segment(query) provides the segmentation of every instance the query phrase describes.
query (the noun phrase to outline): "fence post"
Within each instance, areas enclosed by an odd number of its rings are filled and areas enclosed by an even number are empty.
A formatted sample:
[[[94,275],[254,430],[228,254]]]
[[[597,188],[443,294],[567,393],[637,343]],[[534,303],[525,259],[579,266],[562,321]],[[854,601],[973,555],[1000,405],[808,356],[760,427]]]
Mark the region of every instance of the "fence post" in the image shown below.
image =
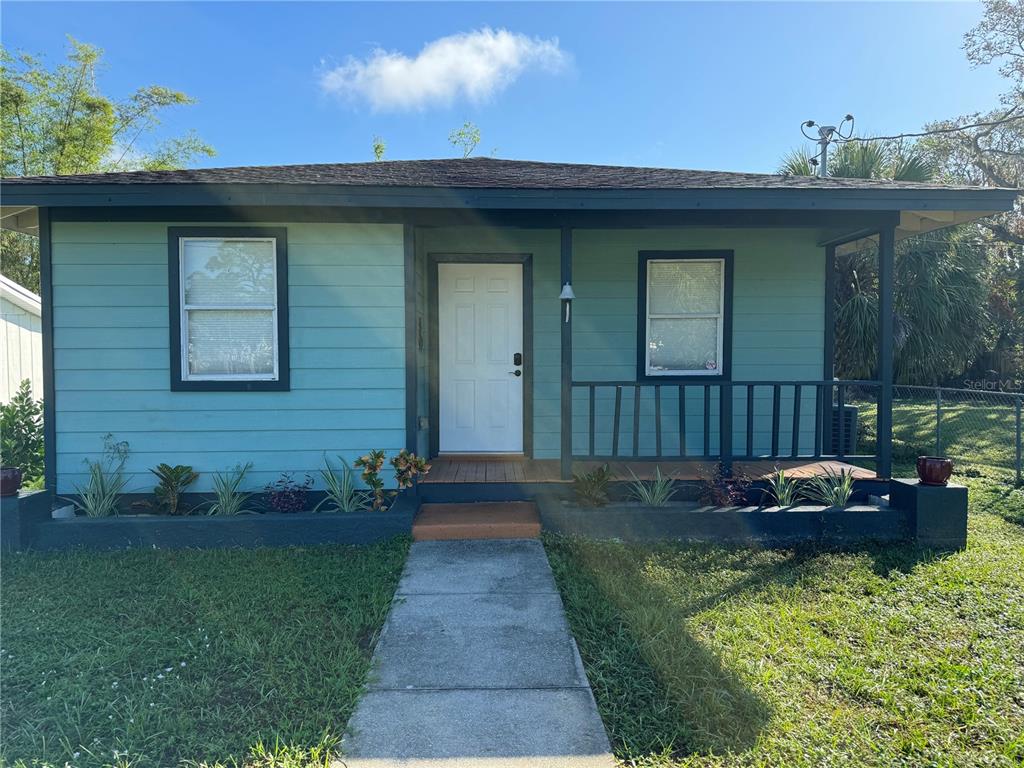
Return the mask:
[[[942,389],[937,387],[936,390],[936,421],[935,444],[935,456],[942,456],[941,430],[942,408]]]
[[[1020,485],[1022,477],[1022,399],[1019,395],[1015,400],[1015,426],[1016,438],[1015,442],[1016,452],[1015,460],[1016,478],[1016,482]]]

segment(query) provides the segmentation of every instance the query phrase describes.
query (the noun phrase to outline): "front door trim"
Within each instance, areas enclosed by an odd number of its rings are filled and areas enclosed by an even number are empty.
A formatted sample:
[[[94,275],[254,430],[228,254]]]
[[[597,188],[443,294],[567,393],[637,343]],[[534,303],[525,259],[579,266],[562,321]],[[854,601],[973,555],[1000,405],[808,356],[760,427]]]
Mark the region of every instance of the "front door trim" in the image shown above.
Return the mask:
[[[529,458],[533,456],[533,372],[535,363],[533,349],[533,304],[532,253],[465,253],[439,252],[428,254],[428,306],[429,344],[428,354],[429,422],[429,454],[432,459],[439,454],[440,421],[439,412],[439,320],[438,265],[442,263],[496,264],[521,264],[523,281],[523,454]]]

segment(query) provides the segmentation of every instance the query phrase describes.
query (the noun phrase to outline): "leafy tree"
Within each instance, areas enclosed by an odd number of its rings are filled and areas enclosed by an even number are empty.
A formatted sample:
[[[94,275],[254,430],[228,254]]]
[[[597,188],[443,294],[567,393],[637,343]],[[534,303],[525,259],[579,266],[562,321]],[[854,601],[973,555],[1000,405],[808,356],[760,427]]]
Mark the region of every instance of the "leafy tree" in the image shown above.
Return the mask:
[[[1019,246],[1024,246],[1024,216],[1019,205],[1017,210],[953,230],[931,233],[904,241],[896,250],[896,373],[899,380],[936,382],[972,369],[995,367],[991,351],[998,350],[1024,361],[1021,340],[1024,329],[1024,259]],[[859,138],[837,146],[829,162],[830,176],[918,181],[939,180],[957,183],[1019,187],[1024,183],[1024,0],[986,0],[984,19],[964,36],[964,50],[975,67],[998,62],[1010,85],[998,109],[929,124],[921,134]],[[876,360],[877,299],[877,254],[871,250],[837,256],[837,374],[863,378],[873,374]],[[809,152],[798,148],[783,159],[780,172],[803,175],[815,173]]]
[[[373,137],[372,145],[372,149],[374,156],[374,160],[379,162],[384,160],[387,146],[385,140],[380,136],[378,135]]]
[[[143,86],[122,100],[114,100],[100,92],[96,78],[102,62],[102,50],[69,37],[66,61],[49,68],[39,57],[0,48],[0,176],[19,176],[68,174],[137,169],[158,170],[184,167],[200,156],[212,156],[215,152],[193,132],[160,141],[152,140],[167,109],[195,103],[187,94],[161,86]],[[13,231],[0,232],[0,254],[4,274],[38,293],[39,287],[37,240]]]
[[[461,127],[452,131],[449,135],[449,142],[456,148],[461,149],[463,158],[470,157],[481,141],[481,133],[479,128],[472,122],[466,121]]]
[[[906,240],[897,246],[895,263],[896,373],[898,381],[937,382],[953,371],[963,371],[981,347],[987,291],[984,250],[969,237],[970,230],[934,233]],[[845,378],[871,378],[875,372],[877,357],[878,284],[877,278],[877,248],[837,254],[836,374]],[[936,165],[915,145],[900,140],[848,142],[838,146],[829,161],[829,175],[844,178],[868,178],[923,182],[935,179]],[[815,172],[806,151],[797,149],[783,159],[781,172],[809,176]]]
[[[986,251],[969,227],[935,232],[899,243],[896,248],[894,301],[896,354],[895,374],[898,381],[936,383],[966,369],[983,348],[988,319],[986,308],[989,294]],[[837,257],[836,370],[842,378],[870,378],[876,373],[878,305],[877,251],[862,250]]]
[[[887,179],[902,181],[930,181],[936,176],[936,167],[926,154],[917,147],[901,141],[869,141],[841,143],[830,154],[828,166],[829,175],[842,178]],[[780,173],[791,175],[816,175],[816,169],[811,162],[812,156],[805,148],[797,148],[784,157],[779,169]]]
[[[964,52],[974,67],[996,65],[1008,84],[997,109],[963,115],[928,125],[919,145],[937,167],[943,180],[954,183],[1024,188],[1024,0],[985,0],[983,19],[964,36]],[[973,228],[989,254],[988,275],[989,295],[986,304],[988,319],[983,348],[970,370],[980,377],[992,369],[1003,379],[1020,379],[1024,370],[1024,207],[1019,199],[1014,210],[979,220]]]
[[[1024,188],[1024,0],[985,0],[983,19],[964,36],[964,49],[969,62],[976,67],[997,64],[1008,85],[1008,90],[1001,96],[999,108],[983,113],[972,113],[925,126],[929,134],[919,142],[933,158],[947,180],[962,183]],[[1024,247],[1024,212],[1019,201],[1016,210],[979,222],[982,229],[994,240]]]

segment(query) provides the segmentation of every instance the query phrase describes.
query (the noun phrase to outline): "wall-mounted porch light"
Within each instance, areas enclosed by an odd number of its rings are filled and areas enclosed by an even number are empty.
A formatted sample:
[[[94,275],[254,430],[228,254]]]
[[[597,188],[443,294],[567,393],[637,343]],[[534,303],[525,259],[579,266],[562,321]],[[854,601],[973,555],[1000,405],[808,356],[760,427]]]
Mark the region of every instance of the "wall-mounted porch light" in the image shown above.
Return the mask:
[[[563,286],[559,297],[562,301],[565,309],[565,323],[569,323],[570,319],[570,312],[571,302],[576,298],[571,284],[567,282]]]

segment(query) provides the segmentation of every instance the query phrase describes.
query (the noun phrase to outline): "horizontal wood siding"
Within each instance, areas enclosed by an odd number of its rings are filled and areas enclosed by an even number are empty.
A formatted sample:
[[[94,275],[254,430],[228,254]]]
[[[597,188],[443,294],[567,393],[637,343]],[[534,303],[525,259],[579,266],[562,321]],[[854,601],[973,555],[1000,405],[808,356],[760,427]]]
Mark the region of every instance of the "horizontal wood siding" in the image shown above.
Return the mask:
[[[637,269],[638,251],[727,249],[735,251],[733,379],[819,379],[821,372],[823,341],[824,255],[812,230],[766,230],[744,229],[576,230],[574,234],[574,287],[577,298],[573,305],[574,378],[578,380],[634,380],[636,372]],[[417,241],[420,257],[430,252],[532,253],[534,258],[534,456],[540,460],[559,457],[560,420],[559,231],[462,227],[419,230]],[[702,451],[703,392],[693,385],[687,391],[687,451],[695,453]],[[755,399],[755,451],[765,451],[770,447],[771,389],[758,389]],[[664,453],[679,452],[678,428],[670,435],[671,425],[679,423],[677,390],[664,389],[662,407]],[[614,391],[609,389],[597,393],[597,449],[610,449]],[[654,400],[649,390],[641,397],[640,448],[643,453],[654,454]],[[588,395],[580,390],[574,393],[574,451],[587,449]],[[801,443],[813,444],[815,393],[803,391],[801,411]],[[745,450],[745,393],[737,391],[734,397],[734,450]],[[632,447],[633,391],[623,392],[620,446]],[[782,400],[780,445],[792,445],[792,389],[785,390]],[[712,451],[718,451],[716,392],[711,404]],[[419,380],[426,388],[426,375]]]
[[[733,380],[813,380],[821,377],[824,336],[824,251],[816,245],[817,233],[806,229],[742,229],[578,230],[574,237],[573,283],[577,298],[573,304],[574,380],[634,380],[636,375],[637,280],[639,250],[734,250],[733,354],[732,363]],[[703,448],[703,388],[689,384],[686,391],[687,452],[700,453]],[[662,391],[663,454],[679,454],[678,389],[666,385]],[[595,449],[600,454],[610,452],[615,390],[608,388],[596,392]],[[759,387],[755,395],[754,452],[767,452],[770,448],[772,389]],[[640,453],[655,455],[655,407],[653,389],[642,389],[640,405]],[[586,390],[576,390],[573,401],[573,452],[585,453],[588,447],[589,399]],[[738,388],[733,397],[734,430],[733,451],[740,454],[746,450],[746,393]],[[634,390],[623,389],[619,440],[620,450],[631,451],[633,440]],[[806,387],[801,398],[800,443],[813,449],[815,393]],[[780,444],[786,451],[792,443],[792,388],[786,387],[781,400]],[[718,452],[718,391],[711,390],[711,453]],[[554,425],[559,419],[557,401],[553,410],[538,412],[538,419]]]
[[[69,493],[84,480],[84,459],[99,458],[105,432],[131,444],[129,490],[149,490],[154,482],[146,470],[160,462],[191,464],[202,476],[191,490],[209,491],[212,473],[252,461],[248,487],[257,490],[284,471],[317,475],[325,452],[335,461],[338,453],[350,461],[373,447],[395,452],[405,444],[403,234],[401,225],[285,224],[288,229],[291,387],[289,392],[170,392],[166,223],[53,223],[54,344],[56,400],[58,492]]]

